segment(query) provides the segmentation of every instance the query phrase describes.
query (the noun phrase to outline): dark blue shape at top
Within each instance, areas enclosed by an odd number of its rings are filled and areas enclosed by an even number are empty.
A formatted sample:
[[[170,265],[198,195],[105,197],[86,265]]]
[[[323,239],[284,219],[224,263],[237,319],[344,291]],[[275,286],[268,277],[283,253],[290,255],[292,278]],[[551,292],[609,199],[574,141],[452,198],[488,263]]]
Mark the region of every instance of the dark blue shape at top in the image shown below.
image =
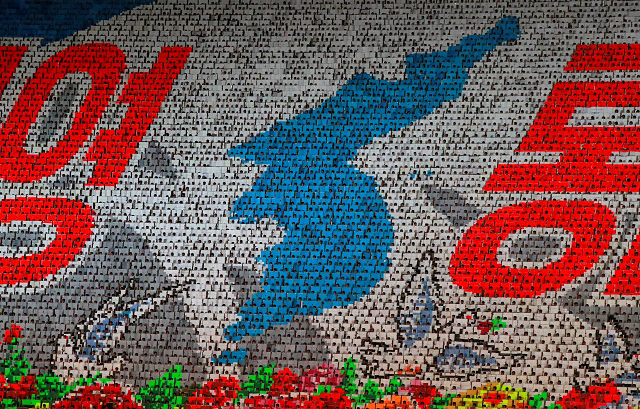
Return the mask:
[[[19,37],[42,38],[45,43],[62,39],[102,21],[110,18],[139,6],[153,3],[156,0],[9,0],[4,2],[0,8],[0,37]]]
[[[265,265],[262,291],[253,295],[239,311],[241,320],[225,329],[227,339],[235,341],[262,333],[268,328],[290,322],[294,315],[318,315],[326,308],[348,305],[358,300],[382,279],[389,266],[388,254],[393,243],[393,230],[390,216],[373,178],[359,171],[350,163],[360,148],[372,142],[373,138],[401,129],[426,116],[445,102],[458,98],[468,77],[468,70],[487,53],[506,41],[517,39],[519,32],[517,18],[506,17],[485,35],[472,35],[444,51],[409,55],[406,60],[406,78],[396,82],[383,81],[365,73],[354,76],[337,92],[318,107],[302,113],[287,121],[277,123],[270,129],[229,151],[229,156],[269,166],[252,188],[237,200],[232,211],[232,216],[244,223],[254,223],[263,218],[275,219],[287,232],[282,242],[263,252],[259,258]]]

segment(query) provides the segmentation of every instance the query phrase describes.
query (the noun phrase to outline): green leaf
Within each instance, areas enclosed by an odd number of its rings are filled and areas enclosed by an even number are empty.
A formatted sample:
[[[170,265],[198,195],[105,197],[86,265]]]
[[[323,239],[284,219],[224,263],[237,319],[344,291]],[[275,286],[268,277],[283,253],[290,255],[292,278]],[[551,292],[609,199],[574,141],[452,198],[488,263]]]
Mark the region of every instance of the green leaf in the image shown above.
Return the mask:
[[[533,396],[528,400],[529,407],[530,406],[536,409],[540,409],[542,406],[543,402],[547,399],[548,395],[545,391],[541,393]]]
[[[363,393],[355,398],[357,404],[361,404],[368,403],[376,401],[380,399],[384,396],[384,391],[378,387],[377,383],[369,379],[366,383],[363,389]]]
[[[18,383],[22,381],[23,377],[27,376],[31,366],[27,360],[23,358],[24,352],[24,348],[14,352],[10,349],[5,359],[0,362],[0,370],[4,376],[7,383]]]
[[[343,377],[341,386],[347,396],[351,398],[358,393],[358,382],[356,372],[356,365],[357,361],[350,356],[344,364],[341,373]]]
[[[503,317],[498,316],[491,320],[492,326],[491,324],[490,332],[494,332],[501,328],[506,328],[506,324],[502,318]]]
[[[349,398],[353,400],[356,405],[377,401],[387,395],[394,395],[398,393],[399,389],[402,385],[401,381],[396,377],[391,380],[389,386],[385,388],[381,388],[377,383],[369,379],[364,386],[361,394],[358,394],[359,390],[357,374],[356,360],[351,357],[344,363],[341,373],[343,377],[341,387]]]
[[[240,396],[244,397],[253,394],[266,394],[270,390],[273,383],[274,368],[274,364],[267,365],[269,366],[259,368],[256,374],[250,375],[247,382],[244,382],[241,386]]]
[[[402,383],[398,377],[394,377],[390,382],[390,386],[386,387],[385,390],[385,395],[395,395],[398,393],[399,389],[402,385]]]
[[[30,399],[25,399],[21,401],[21,406],[24,407],[26,406],[31,407],[38,405],[42,405],[43,402],[41,400],[33,398],[28,398]]]
[[[103,384],[111,382],[110,379],[101,378],[99,371],[96,375],[88,378],[80,378],[76,380],[71,384],[67,384],[56,375],[52,374],[48,374],[36,376],[36,386],[38,393],[33,398],[40,400],[41,403],[53,403],[63,398],[71,392],[79,388],[80,387],[91,386],[99,382]]]
[[[35,386],[39,393],[33,397],[43,402],[50,403],[58,401],[71,391],[71,386],[63,382],[58,376],[51,374],[47,374],[45,375],[37,376]]]
[[[317,391],[316,394],[317,395],[324,393],[330,393],[332,389],[332,386],[330,385],[318,385]]]
[[[448,394],[447,394],[443,397],[439,397],[437,396],[432,399],[430,406],[431,409],[444,409],[449,405],[451,401],[456,395],[457,394],[450,393]]]
[[[18,403],[15,401],[11,399],[3,399],[0,403],[2,409],[17,409],[18,407]]]
[[[147,387],[141,389],[140,393],[134,397],[142,404],[144,409],[171,409],[176,406],[183,405],[184,398],[179,393],[181,386],[182,373],[180,365],[176,365],[160,377],[149,382]]]

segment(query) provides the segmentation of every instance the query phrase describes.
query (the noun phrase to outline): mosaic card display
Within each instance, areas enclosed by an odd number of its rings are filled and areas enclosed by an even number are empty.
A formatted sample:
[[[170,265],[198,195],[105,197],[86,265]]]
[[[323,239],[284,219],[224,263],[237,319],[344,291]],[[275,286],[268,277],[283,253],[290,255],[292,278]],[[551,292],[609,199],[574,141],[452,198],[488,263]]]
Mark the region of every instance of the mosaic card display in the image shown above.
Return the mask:
[[[10,0],[0,6],[0,330],[0,408],[124,409],[284,408],[441,409],[474,408],[563,409],[637,408],[640,404],[640,110],[640,5],[634,2],[542,1],[297,1],[221,2],[181,0]]]

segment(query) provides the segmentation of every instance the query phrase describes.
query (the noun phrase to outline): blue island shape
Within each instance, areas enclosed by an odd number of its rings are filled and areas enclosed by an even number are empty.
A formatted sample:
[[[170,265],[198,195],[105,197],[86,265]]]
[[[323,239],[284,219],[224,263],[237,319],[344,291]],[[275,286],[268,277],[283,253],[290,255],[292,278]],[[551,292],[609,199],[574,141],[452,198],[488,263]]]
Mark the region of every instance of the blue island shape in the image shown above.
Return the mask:
[[[269,328],[291,322],[294,316],[316,316],[328,308],[346,306],[359,300],[375,286],[389,269],[389,253],[395,239],[391,218],[374,178],[356,169],[351,163],[360,148],[372,142],[373,138],[404,128],[425,117],[445,102],[457,99],[461,94],[473,65],[498,46],[519,36],[518,19],[506,16],[484,35],[471,35],[443,51],[409,55],[406,59],[405,78],[396,82],[380,80],[366,73],[356,75],[319,106],[275,125],[247,142],[229,150],[228,155],[268,167],[256,181],[253,187],[234,203],[231,217],[243,223],[254,223],[266,218],[275,220],[287,232],[282,242],[262,252],[259,259],[265,266],[262,291],[254,294],[239,310],[240,320],[224,329],[225,337],[231,341],[239,341],[246,337],[259,335]]]

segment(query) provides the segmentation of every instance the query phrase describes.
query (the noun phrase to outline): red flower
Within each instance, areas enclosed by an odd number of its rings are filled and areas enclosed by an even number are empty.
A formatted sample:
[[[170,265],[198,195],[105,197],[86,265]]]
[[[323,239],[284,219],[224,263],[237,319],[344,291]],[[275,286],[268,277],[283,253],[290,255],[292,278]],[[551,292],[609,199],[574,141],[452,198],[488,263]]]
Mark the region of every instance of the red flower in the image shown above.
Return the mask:
[[[18,325],[12,324],[11,329],[5,330],[5,335],[3,341],[5,344],[12,343],[14,339],[18,339],[22,336],[21,335],[22,328]]]
[[[6,399],[17,400],[25,399],[39,392],[35,386],[36,380],[34,376],[30,375],[31,376],[22,377],[21,382],[17,383],[6,383],[6,378],[0,374],[0,400]]]
[[[234,378],[229,378],[223,377],[216,380],[208,382],[200,389],[194,392],[193,396],[189,397],[186,409],[200,409],[219,408],[221,407],[230,401],[238,397],[238,392],[240,388],[238,381]]]
[[[412,400],[414,400],[419,408],[424,409],[428,408],[431,403],[432,399],[436,397],[442,397],[435,387],[427,383],[423,383],[419,380],[413,380],[412,382],[406,390],[408,391],[411,396]]]
[[[299,379],[297,375],[292,372],[288,367],[276,373],[273,377],[273,383],[271,387],[269,392],[269,396],[276,396],[288,394],[292,392],[296,391],[299,384]]]
[[[484,335],[488,334],[491,330],[492,326],[492,322],[490,321],[482,321],[480,322],[479,322],[477,327],[479,331],[482,335]]]
[[[560,400],[557,404],[561,405],[563,409],[596,409],[607,405],[611,403],[616,403],[619,401],[621,394],[614,382],[610,382],[604,385],[589,386],[587,393],[574,389],[572,390]]]
[[[314,409],[318,408],[327,409],[346,409],[351,408],[353,404],[349,398],[345,395],[343,389],[338,388],[328,393],[322,393],[318,395],[313,395],[309,405],[303,405],[302,408]]]
[[[344,393],[341,389],[337,389],[328,393],[323,393],[316,395],[304,395],[286,398],[275,399],[271,397],[258,397],[248,398],[244,400],[244,407],[254,409],[346,409],[352,408],[352,402]]]
[[[508,399],[508,394],[505,392],[490,390],[491,391],[487,391],[486,395],[482,398],[483,402],[489,403],[492,406],[497,406],[503,401]]]
[[[296,405],[298,401],[296,400],[276,399],[271,397],[259,396],[257,397],[246,398],[243,402],[243,406],[247,408],[256,409],[272,409],[276,408],[283,409],[297,409]]]
[[[97,384],[95,385],[87,386],[75,392],[70,393],[64,400],[60,401],[54,405],[54,409],[143,409],[140,405],[133,401],[130,393],[123,393],[119,385],[101,385]]]

